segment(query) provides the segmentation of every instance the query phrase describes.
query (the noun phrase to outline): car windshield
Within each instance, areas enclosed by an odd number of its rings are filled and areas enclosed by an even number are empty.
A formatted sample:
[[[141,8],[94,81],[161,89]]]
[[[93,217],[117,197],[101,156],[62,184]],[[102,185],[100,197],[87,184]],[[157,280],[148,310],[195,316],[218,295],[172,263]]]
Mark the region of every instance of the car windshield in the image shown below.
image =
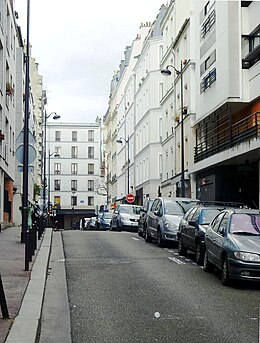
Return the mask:
[[[141,206],[122,206],[121,208],[120,206],[120,211],[121,213],[134,214],[140,214],[140,212]]]
[[[192,207],[198,203],[198,201],[196,200],[177,200],[176,203],[178,203],[181,207],[182,208],[184,213],[185,213]]]
[[[203,225],[208,225],[213,219],[220,211],[219,209],[203,209],[201,212],[200,224]]]
[[[165,201],[165,214],[170,215],[179,215],[183,216],[184,215],[184,211],[182,207],[176,202],[167,201],[166,203]]]
[[[231,218],[230,233],[235,234],[239,234],[260,235],[260,214],[248,214],[242,213],[244,214],[238,213],[234,213]]]
[[[112,217],[112,213],[105,213],[104,215],[104,219],[111,219]]]

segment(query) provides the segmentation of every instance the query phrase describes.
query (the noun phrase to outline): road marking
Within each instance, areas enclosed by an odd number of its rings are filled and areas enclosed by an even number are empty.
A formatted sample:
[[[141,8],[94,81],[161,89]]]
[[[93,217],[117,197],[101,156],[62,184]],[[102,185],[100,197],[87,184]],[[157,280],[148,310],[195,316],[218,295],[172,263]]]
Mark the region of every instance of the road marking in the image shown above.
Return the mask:
[[[177,259],[173,257],[169,257],[167,258],[174,262],[178,264],[184,264],[185,266],[186,263]]]
[[[139,241],[140,239],[135,237],[132,237],[130,238],[136,241]]]

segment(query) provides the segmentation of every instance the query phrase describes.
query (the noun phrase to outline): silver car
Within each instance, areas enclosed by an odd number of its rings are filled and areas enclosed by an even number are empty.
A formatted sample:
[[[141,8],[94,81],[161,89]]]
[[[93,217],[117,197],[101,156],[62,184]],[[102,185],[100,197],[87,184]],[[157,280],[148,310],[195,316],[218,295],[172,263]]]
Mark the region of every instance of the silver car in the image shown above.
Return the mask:
[[[160,197],[155,199],[150,210],[147,215],[147,222],[145,234],[145,238],[146,242],[151,242],[153,238],[157,240],[157,244],[161,247],[165,245],[166,242],[173,242],[177,243],[178,239],[177,236],[179,224],[185,213],[192,207],[198,203],[198,200],[194,199],[186,198],[164,198]]]
[[[140,214],[141,206],[126,204],[121,204],[116,207],[116,208],[113,213],[111,222],[110,226],[110,230],[113,231],[113,230],[120,231],[124,230],[129,231],[137,232],[138,230],[139,218]]]

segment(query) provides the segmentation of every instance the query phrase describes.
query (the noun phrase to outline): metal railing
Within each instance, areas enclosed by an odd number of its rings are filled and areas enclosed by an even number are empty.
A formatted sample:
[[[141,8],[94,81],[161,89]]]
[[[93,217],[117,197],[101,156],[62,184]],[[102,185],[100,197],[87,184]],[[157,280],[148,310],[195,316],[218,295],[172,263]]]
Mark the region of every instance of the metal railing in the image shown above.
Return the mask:
[[[198,162],[206,158],[231,148],[238,145],[243,142],[260,136],[260,112],[256,112],[237,122],[230,126],[228,125],[221,125],[217,126],[215,130],[209,135],[205,138],[203,142],[197,144],[194,150],[194,163]]]

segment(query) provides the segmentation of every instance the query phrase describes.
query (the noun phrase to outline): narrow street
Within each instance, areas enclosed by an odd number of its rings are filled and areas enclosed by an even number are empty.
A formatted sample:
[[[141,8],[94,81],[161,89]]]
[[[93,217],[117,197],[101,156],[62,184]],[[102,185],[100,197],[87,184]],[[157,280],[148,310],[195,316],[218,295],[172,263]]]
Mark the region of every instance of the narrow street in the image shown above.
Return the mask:
[[[141,342],[145,343],[156,342],[164,343],[169,342],[186,343],[191,342],[258,343],[259,335],[259,304],[260,292],[255,284],[241,284],[235,287],[223,287],[217,273],[210,274],[206,273],[194,262],[193,255],[186,259],[179,256],[176,249],[166,248],[159,248],[154,244],[145,243],[137,234],[108,232],[64,231],[63,236],[67,282],[71,316],[72,342],[77,343]]]

